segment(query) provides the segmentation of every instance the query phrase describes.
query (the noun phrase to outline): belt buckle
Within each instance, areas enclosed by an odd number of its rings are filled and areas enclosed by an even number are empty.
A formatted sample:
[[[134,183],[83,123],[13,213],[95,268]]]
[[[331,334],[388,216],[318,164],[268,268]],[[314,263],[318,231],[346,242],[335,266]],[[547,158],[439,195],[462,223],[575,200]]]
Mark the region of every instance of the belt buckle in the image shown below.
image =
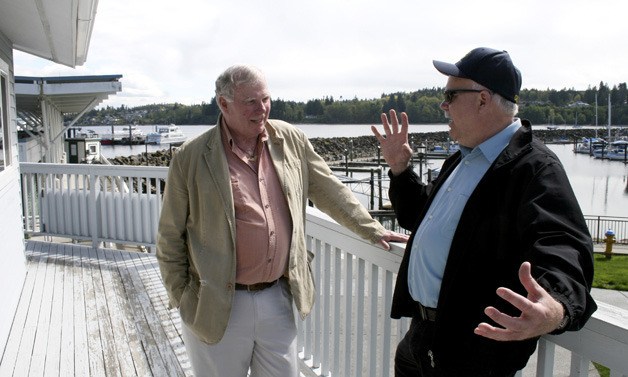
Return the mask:
[[[435,321],[435,310],[430,308],[428,308],[423,305],[419,302],[415,300],[416,304],[417,310],[419,316],[421,320],[425,321],[429,321],[431,322]]]
[[[255,283],[253,284],[245,285],[245,290],[248,292],[254,292],[258,291],[262,289],[262,284],[264,283]]]
[[[424,306],[423,305],[419,303],[419,312],[421,316],[421,319],[425,321],[429,320],[427,312]]]
[[[262,283],[258,283],[252,284],[247,287],[247,290],[250,292],[255,292],[263,290],[269,287],[269,283],[264,282]]]

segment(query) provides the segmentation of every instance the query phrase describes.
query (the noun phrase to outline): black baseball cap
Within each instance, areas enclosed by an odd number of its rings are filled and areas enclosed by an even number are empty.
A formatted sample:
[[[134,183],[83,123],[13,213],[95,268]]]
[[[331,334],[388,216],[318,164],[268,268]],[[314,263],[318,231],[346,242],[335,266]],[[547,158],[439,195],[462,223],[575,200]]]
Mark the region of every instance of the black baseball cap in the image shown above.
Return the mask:
[[[472,50],[459,61],[454,64],[434,60],[433,64],[437,70],[446,75],[472,80],[497,93],[506,99],[514,103],[518,103],[520,89],[522,84],[521,73],[514,65],[509,55],[506,51],[501,51],[489,48],[481,47]]]

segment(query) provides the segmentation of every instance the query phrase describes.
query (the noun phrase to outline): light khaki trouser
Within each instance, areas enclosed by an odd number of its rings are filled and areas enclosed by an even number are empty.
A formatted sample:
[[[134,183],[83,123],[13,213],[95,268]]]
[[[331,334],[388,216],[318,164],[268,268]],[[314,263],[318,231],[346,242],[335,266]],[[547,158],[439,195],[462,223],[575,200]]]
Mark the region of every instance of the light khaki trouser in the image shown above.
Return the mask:
[[[224,336],[220,342],[214,345],[210,345],[199,340],[185,324],[182,325],[182,335],[195,377],[245,377],[249,371],[251,377],[298,377],[296,337],[297,333],[291,295],[286,280],[281,278],[278,283],[269,288],[255,292],[236,290],[234,297],[230,320]]]

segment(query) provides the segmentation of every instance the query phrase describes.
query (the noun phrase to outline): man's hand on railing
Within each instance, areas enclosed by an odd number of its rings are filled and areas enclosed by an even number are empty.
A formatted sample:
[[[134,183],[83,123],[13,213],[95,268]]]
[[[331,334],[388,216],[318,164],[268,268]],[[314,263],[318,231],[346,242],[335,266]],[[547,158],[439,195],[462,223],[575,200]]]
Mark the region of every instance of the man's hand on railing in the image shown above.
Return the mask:
[[[527,297],[522,296],[507,288],[501,287],[497,289],[497,295],[519,309],[521,313],[519,317],[515,317],[505,314],[490,306],[485,309],[485,314],[502,327],[496,327],[486,323],[480,323],[474,331],[477,335],[500,341],[512,341],[528,339],[550,333],[558,328],[565,315],[563,305],[552,297],[544,288],[539,285],[531,275],[531,266],[529,262],[524,262],[519,269],[519,278],[528,293]]]
[[[395,232],[388,230],[385,233],[382,237],[379,242],[382,247],[386,250],[390,250],[390,247],[389,242],[398,242],[407,243],[409,237],[408,235]]]

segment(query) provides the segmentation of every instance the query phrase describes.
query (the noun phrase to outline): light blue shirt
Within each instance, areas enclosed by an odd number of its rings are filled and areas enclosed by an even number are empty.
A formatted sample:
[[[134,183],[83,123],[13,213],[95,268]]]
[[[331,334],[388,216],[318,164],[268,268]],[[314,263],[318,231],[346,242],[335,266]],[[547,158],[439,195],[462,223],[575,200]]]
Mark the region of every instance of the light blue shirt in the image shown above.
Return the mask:
[[[462,159],[438,191],[417,231],[412,244],[408,274],[408,283],[410,294],[415,300],[428,307],[436,308],[438,301],[442,279],[453,237],[463,210],[469,197],[490,166],[507,145],[514,134],[522,125],[518,118],[514,123],[473,149],[461,146]]]

